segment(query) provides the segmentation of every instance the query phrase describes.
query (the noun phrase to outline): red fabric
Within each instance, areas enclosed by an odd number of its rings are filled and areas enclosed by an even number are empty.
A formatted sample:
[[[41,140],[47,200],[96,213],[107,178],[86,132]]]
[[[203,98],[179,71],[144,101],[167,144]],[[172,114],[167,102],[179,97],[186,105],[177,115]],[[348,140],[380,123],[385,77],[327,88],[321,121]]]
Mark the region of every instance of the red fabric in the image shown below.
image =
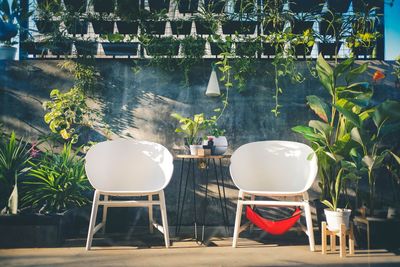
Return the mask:
[[[250,207],[251,206],[247,206],[246,209],[246,218],[261,229],[273,235],[281,235],[287,232],[299,219],[301,215],[301,211],[298,207],[296,209],[291,217],[280,220],[275,221],[266,219],[264,218]]]

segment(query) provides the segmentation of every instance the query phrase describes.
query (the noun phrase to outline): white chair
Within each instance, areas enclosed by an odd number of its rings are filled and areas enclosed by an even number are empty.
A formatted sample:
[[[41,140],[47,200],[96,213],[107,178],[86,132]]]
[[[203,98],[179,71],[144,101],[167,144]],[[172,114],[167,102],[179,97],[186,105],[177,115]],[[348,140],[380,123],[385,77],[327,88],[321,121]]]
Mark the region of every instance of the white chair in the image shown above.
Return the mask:
[[[91,147],[86,156],[85,170],[91,184],[95,189],[87,240],[86,249],[90,250],[92,242],[93,236],[99,229],[103,228],[103,232],[106,226],[107,210],[110,207],[149,207],[149,212],[150,232],[153,233],[153,226],[164,234],[165,242],[165,246],[169,248],[169,234],[165,198],[163,189],[167,186],[172,176],[173,170],[173,157],[169,151],[160,144],[143,141],[136,141],[132,139],[118,139],[120,140],[102,142]],[[108,196],[147,196],[147,200],[111,200]],[[153,221],[153,205],[159,205],[161,210],[162,226]],[[102,222],[96,225],[96,218],[99,205],[103,205],[103,213]],[[153,200],[153,195],[159,195],[158,200]],[[103,200],[100,200],[100,195],[104,196]]]
[[[246,144],[238,148],[233,154],[231,158],[230,173],[235,185],[239,188],[239,192],[236,215],[233,242],[233,247],[237,247],[237,240],[240,232],[246,229],[247,225],[241,226],[241,218],[243,205],[278,206],[304,206],[307,228],[306,232],[309,238],[310,250],[314,252],[315,246],[311,214],[307,191],[314,182],[318,170],[317,163],[317,158],[312,149],[308,146],[301,143],[286,141],[261,141]],[[302,196],[302,201],[259,200],[255,200],[255,196],[268,197]],[[250,195],[250,200],[245,199]]]

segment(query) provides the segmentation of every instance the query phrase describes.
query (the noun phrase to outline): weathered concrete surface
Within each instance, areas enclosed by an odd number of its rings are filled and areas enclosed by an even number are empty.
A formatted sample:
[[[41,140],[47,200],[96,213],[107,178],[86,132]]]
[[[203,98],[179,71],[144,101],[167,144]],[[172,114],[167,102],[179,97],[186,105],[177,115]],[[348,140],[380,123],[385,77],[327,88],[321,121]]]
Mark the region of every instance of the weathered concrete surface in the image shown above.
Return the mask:
[[[382,250],[364,251],[356,251],[354,256],[341,259],[338,252],[321,255],[320,248],[315,252],[310,252],[307,245],[294,244],[290,245],[279,242],[268,242],[264,244],[265,240],[255,240],[241,238],[239,242],[239,247],[235,249],[231,247],[231,239],[215,239],[210,247],[199,246],[193,242],[175,242],[171,248],[166,249],[159,245],[150,245],[144,244],[140,245],[130,244],[128,246],[94,247],[92,251],[86,252],[83,247],[47,249],[22,249],[0,250],[0,262],[1,266],[13,267],[52,266],[66,267],[79,266],[185,266],[400,266],[400,257],[393,253]]]
[[[92,136],[96,140],[104,140],[108,134],[113,138],[120,136],[128,136],[138,139],[144,139],[161,143],[175,153],[182,148],[182,138],[173,132],[178,123],[169,116],[173,111],[187,116],[203,112],[210,116],[215,108],[221,107],[221,98],[209,98],[204,95],[211,70],[211,62],[196,66],[191,75],[191,83],[189,87],[183,85],[183,75],[179,70],[173,73],[147,66],[145,62],[139,63],[141,70],[136,73],[132,72],[133,61],[128,60],[99,60],[97,66],[101,75],[100,88],[91,97],[91,105],[100,115],[92,122],[98,133]],[[272,70],[270,62],[262,61],[257,64],[258,73],[249,79],[247,92],[240,94],[235,90],[229,91],[229,105],[219,124],[226,129],[230,153],[241,145],[251,141],[279,139],[303,141],[301,137],[290,130],[293,126],[305,123],[314,116],[306,106],[306,96],[312,94],[327,96],[318,81],[310,76],[304,61],[297,64],[307,78],[304,83],[292,85],[288,80],[283,81],[284,94],[279,98],[282,105],[281,114],[277,119],[270,111],[273,107],[273,84],[272,75],[266,73]],[[55,88],[67,91],[73,84],[71,74],[59,67],[60,60],[34,60],[17,62],[0,62],[0,122],[9,130],[16,130],[18,134],[34,141],[39,135],[50,132],[43,120],[44,113],[41,104],[48,99],[50,91]],[[372,73],[377,69],[384,71],[388,78],[375,85],[375,101],[382,101],[387,98],[400,99],[400,90],[394,87],[394,78],[391,74],[393,63],[373,61],[364,79],[371,81]],[[179,161],[173,178],[166,191],[170,225],[175,223],[176,200],[179,181]],[[209,204],[209,224],[222,224],[217,198],[213,198]],[[237,192],[231,181],[227,183],[228,206],[230,214],[229,222],[233,224],[233,215],[235,211],[235,200]],[[184,223],[189,224],[192,219],[192,197],[186,201],[188,209],[185,213]],[[147,216],[140,216],[141,213],[129,213],[129,221],[137,223]],[[216,180],[211,180],[213,191],[212,195],[217,197]],[[111,134],[104,130],[105,124],[109,126]],[[197,184],[204,187],[204,180],[198,180]],[[198,208],[202,202],[197,201]],[[189,187],[189,194],[193,190]]]

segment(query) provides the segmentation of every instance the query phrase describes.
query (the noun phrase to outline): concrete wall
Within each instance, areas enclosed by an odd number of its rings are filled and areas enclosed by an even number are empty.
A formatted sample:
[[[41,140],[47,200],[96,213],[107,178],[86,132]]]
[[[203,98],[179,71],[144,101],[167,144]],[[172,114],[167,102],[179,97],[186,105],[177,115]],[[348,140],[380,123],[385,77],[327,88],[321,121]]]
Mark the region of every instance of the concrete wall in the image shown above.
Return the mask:
[[[91,136],[95,140],[104,140],[105,136],[104,126],[108,125],[114,138],[118,136],[130,136],[137,139],[144,139],[161,143],[176,154],[183,148],[182,138],[173,132],[178,123],[169,117],[172,111],[187,115],[203,112],[211,116],[214,108],[221,107],[221,98],[209,98],[204,95],[211,70],[211,65],[209,61],[195,67],[192,72],[189,87],[184,85],[183,75],[181,71],[168,72],[148,66],[146,62],[139,63],[140,71],[133,73],[132,68],[135,64],[130,60],[99,60],[97,66],[100,73],[99,87],[91,96],[90,105],[100,114],[93,123],[97,133]],[[291,127],[305,123],[315,115],[306,107],[306,96],[311,94],[326,96],[325,92],[318,81],[310,76],[305,62],[299,62],[298,67],[307,78],[302,84],[292,84],[287,80],[283,81],[284,94],[279,98],[283,107],[278,118],[272,115],[274,86],[272,76],[272,66],[269,61],[261,61],[257,63],[257,74],[249,79],[247,92],[239,93],[235,90],[229,91],[229,105],[220,122],[226,133],[229,143],[229,152],[250,141],[279,139],[303,141],[301,137],[291,131]],[[39,135],[50,132],[43,120],[44,111],[41,104],[49,98],[49,92],[53,89],[68,90],[73,84],[72,75],[58,66],[61,61],[51,60],[33,60],[17,62],[0,62],[0,121],[7,130],[14,130],[32,140],[36,140]],[[373,61],[365,79],[371,81],[372,73],[377,69],[384,71],[388,78],[375,85],[374,101],[382,101],[387,98],[400,99],[400,90],[394,87],[395,78],[391,75],[393,63]],[[166,191],[170,224],[174,224],[179,180],[179,163],[177,160],[174,176]],[[209,203],[208,224],[221,224],[218,199],[212,198]],[[228,182],[227,188],[230,222],[232,225],[235,206],[236,190],[232,182]],[[212,197],[218,196],[214,178],[211,181]],[[184,223],[191,223],[191,210],[187,209],[184,219]],[[191,196],[186,202],[190,208],[193,200]],[[204,181],[197,181],[200,187],[204,187]],[[203,194],[198,192],[198,197]]]

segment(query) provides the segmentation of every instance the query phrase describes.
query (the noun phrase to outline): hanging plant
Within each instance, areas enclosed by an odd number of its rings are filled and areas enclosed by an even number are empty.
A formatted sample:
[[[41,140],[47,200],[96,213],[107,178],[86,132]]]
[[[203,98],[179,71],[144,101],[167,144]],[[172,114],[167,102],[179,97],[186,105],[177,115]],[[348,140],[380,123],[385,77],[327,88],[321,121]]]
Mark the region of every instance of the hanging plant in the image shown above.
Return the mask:
[[[170,21],[171,29],[173,34],[176,35],[190,35],[192,27],[192,20],[188,20],[178,19],[179,20],[174,20]]]
[[[85,13],[87,9],[87,0],[64,0],[64,3],[66,7],[67,11],[71,12],[72,13]]]
[[[198,11],[199,1],[200,0],[175,0],[176,4],[177,2],[179,12],[184,14],[187,13],[194,13]]]
[[[204,4],[203,9],[207,12],[209,12],[219,14],[223,12],[225,8],[227,1],[225,0],[204,0]]]
[[[134,21],[138,19],[140,14],[139,3],[140,0],[117,0],[117,5],[115,14],[121,19],[125,21]]]
[[[184,56],[180,61],[180,65],[183,67],[185,80],[185,84],[188,85],[189,83],[189,73],[192,67],[200,62],[205,54],[205,47],[206,41],[205,39],[200,37],[189,36],[184,38],[181,42],[182,46],[182,51]]]

